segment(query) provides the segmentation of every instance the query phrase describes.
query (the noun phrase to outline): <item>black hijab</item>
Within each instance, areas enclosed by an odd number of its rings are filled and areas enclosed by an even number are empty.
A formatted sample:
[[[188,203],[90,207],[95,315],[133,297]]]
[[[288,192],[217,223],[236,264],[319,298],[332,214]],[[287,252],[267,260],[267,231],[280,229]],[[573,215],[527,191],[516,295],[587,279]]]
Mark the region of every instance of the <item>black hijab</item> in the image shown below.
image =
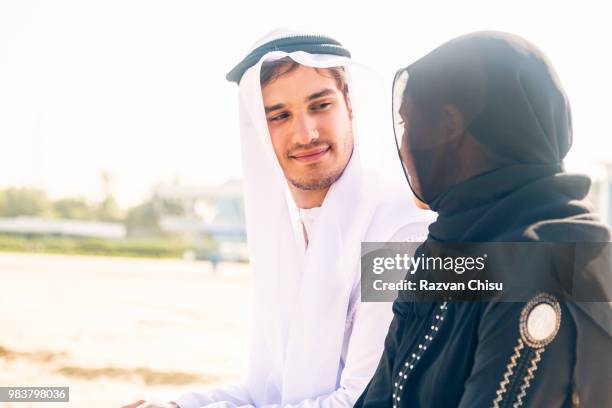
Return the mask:
[[[417,196],[439,215],[430,228],[428,242],[514,242],[521,241],[568,242],[609,242],[609,230],[600,223],[585,199],[591,185],[587,176],[565,174],[562,162],[572,143],[571,113],[567,97],[551,64],[539,49],[520,37],[500,32],[478,32],[451,40],[406,68],[407,81],[395,85],[394,94],[402,96],[402,119],[407,121],[400,149],[411,186]],[[577,334],[575,379],[586,406],[603,406],[598,403],[607,400],[612,377],[612,311],[610,303],[591,303],[569,302],[568,307],[576,324]],[[611,270],[602,273],[597,284],[604,288],[610,288]]]

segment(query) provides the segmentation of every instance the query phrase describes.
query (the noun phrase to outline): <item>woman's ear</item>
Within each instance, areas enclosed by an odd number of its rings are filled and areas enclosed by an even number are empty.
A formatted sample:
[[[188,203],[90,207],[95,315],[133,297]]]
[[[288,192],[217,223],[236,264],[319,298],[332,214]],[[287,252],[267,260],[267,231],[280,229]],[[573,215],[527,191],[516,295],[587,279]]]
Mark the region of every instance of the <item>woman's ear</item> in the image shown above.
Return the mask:
[[[427,204],[423,202],[415,196],[413,194],[413,199],[417,208],[424,210],[430,210],[430,208]]]
[[[455,105],[447,104],[442,107],[442,127],[445,133],[446,138],[452,139],[461,135],[465,131],[463,114],[459,110]]]

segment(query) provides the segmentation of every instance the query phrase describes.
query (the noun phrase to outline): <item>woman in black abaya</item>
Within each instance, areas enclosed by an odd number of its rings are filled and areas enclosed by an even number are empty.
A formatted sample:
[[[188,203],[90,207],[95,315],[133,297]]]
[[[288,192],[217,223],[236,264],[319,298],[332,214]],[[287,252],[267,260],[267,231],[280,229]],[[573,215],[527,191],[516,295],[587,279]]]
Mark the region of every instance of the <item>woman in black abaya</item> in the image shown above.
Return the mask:
[[[551,64],[537,48],[518,36],[494,32],[481,32],[460,37],[444,44],[398,73],[394,85],[394,111],[398,144],[406,175],[416,197],[438,214],[424,247],[429,243],[482,242],[609,242],[609,230],[598,221],[585,199],[591,183],[588,177],[564,173],[562,162],[572,143],[571,115],[567,98]],[[612,407],[612,311],[609,303],[581,303],[544,293],[534,296],[527,302],[418,302],[402,291],[393,306],[395,316],[386,339],[385,350],[375,375],[355,406],[360,407],[426,407],[430,408],[517,407]],[[605,292],[611,283],[609,269],[589,283]]]

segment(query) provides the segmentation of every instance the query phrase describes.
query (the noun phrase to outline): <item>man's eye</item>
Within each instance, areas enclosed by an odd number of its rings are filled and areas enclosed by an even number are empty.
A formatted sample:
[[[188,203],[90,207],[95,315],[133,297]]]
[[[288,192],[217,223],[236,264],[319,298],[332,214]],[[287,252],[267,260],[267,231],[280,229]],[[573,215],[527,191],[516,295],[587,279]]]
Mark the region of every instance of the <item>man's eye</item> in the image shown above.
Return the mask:
[[[321,102],[323,103],[318,103],[314,105],[313,104],[313,109],[316,110],[323,110],[331,106],[333,104],[330,102]]]
[[[286,112],[285,112],[269,117],[268,120],[274,122],[279,122],[285,119],[289,116]]]

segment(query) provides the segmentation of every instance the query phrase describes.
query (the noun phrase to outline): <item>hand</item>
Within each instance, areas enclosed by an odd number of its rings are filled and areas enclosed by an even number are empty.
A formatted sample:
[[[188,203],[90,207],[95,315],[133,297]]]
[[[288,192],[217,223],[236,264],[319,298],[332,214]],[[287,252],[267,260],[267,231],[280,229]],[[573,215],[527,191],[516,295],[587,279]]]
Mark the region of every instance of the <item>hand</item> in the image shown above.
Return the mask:
[[[180,408],[176,403],[172,402],[160,402],[140,400],[131,404],[120,407],[123,408]]]

